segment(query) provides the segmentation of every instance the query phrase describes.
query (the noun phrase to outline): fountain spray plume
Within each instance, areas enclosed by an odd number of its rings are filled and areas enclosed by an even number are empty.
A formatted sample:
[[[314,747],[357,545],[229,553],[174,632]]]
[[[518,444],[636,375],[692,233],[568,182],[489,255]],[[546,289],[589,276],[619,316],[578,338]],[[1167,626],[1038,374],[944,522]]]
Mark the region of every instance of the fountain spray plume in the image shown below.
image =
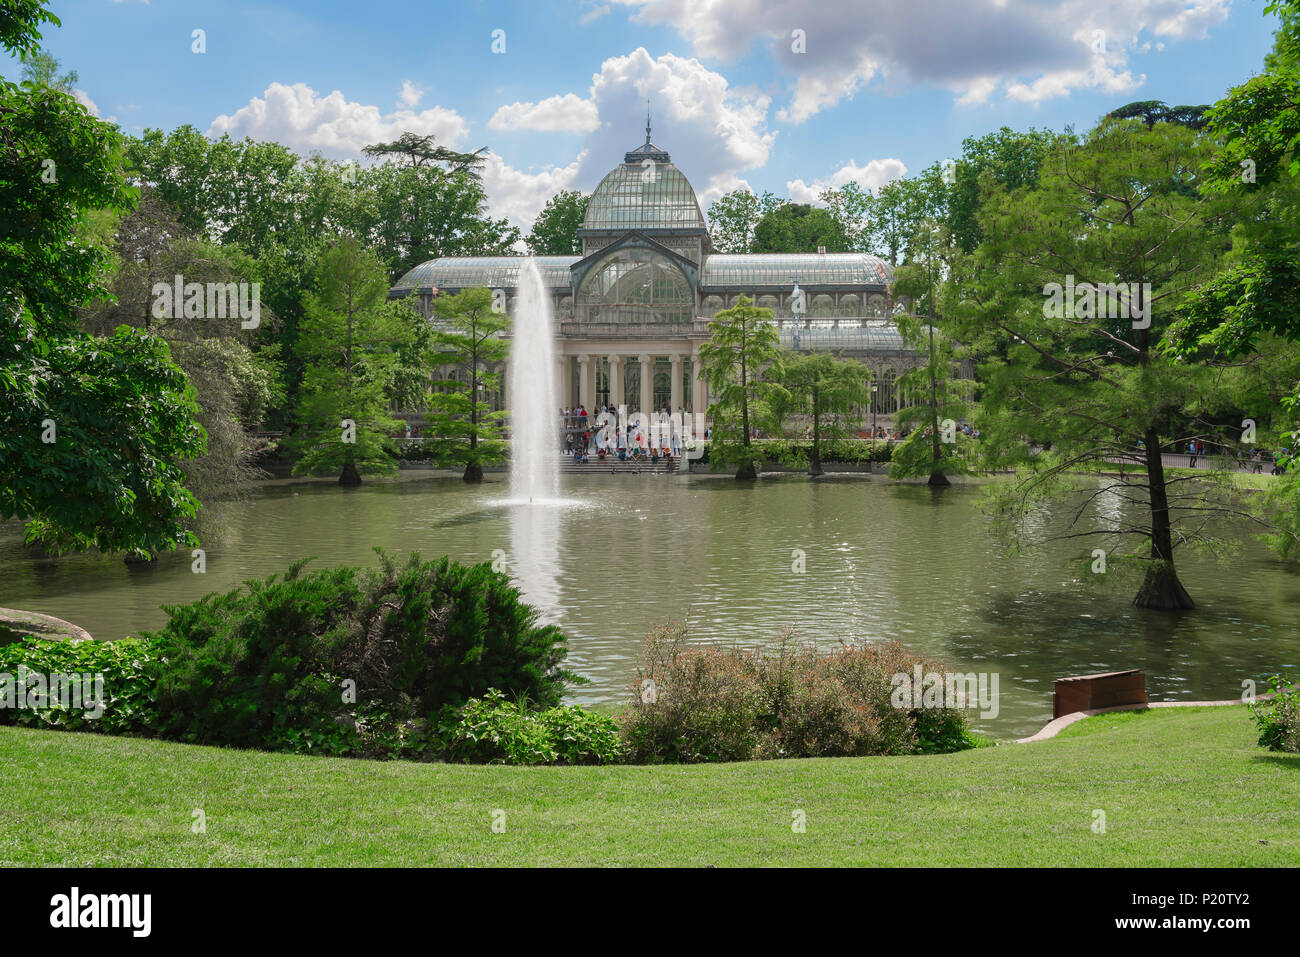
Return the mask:
[[[556,360],[551,296],[534,258],[528,256],[520,271],[520,282],[513,323],[507,392],[510,417],[510,498],[519,502],[556,499],[558,495],[558,441],[559,419],[557,403]]]

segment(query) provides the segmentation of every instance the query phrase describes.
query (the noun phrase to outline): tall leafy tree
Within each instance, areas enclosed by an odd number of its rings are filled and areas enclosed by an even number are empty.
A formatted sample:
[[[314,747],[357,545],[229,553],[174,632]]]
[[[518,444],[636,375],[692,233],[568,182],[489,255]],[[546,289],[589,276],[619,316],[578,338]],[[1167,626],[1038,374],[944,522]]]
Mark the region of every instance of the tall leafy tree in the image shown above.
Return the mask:
[[[809,418],[812,444],[809,457],[809,476],[823,475],[821,454],[823,439],[844,437],[851,434],[860,417],[861,408],[868,402],[870,372],[861,362],[839,359],[825,352],[802,354],[788,353],[777,366],[780,371],[780,383],[790,395],[789,410],[799,412]]]
[[[853,251],[872,252],[871,229],[874,216],[875,196],[856,182],[851,181],[840,187],[824,190],[820,198],[844,235],[848,248]]]
[[[932,489],[950,486],[949,475],[967,473],[971,470],[961,446],[966,439],[955,426],[970,413],[966,398],[974,383],[959,376],[962,348],[951,339],[937,312],[944,275],[950,271],[949,261],[956,252],[950,233],[938,223],[929,220],[911,241],[912,261],[899,268],[894,287],[895,294],[910,302],[913,308],[895,317],[904,341],[924,357],[924,363],[898,378],[898,387],[909,400],[896,416],[896,423],[910,433],[892,455],[890,474],[897,479],[925,476]]]
[[[582,250],[581,240],[577,237],[577,230],[582,226],[590,197],[577,191],[564,190],[549,199],[539,214],[527,239],[529,250],[535,255],[579,255]]]
[[[772,399],[783,397],[787,390],[780,384],[781,356],[779,335],[771,309],[756,307],[748,297],[740,296],[735,307],[718,312],[709,325],[710,339],[699,348],[702,369],[714,400],[708,411],[713,424],[709,452],[712,461],[737,465],[736,479],[755,480],[762,457],[751,442],[753,430],[759,427],[774,428],[777,424]]]
[[[500,367],[509,354],[509,342],[500,335],[509,328],[510,318],[505,312],[493,311],[493,293],[484,287],[438,298],[434,305],[441,325],[435,336],[438,350],[437,364],[456,375],[445,375],[436,382],[431,401],[430,427],[442,445],[440,459],[466,466],[463,477],[466,482],[479,482],[483,477],[482,466],[500,460],[506,447],[501,435],[504,413],[492,409],[491,396],[500,386]],[[522,357],[517,361],[530,361],[530,357]]]
[[[302,454],[294,467],[295,474],[321,474],[338,469],[340,485],[360,485],[362,472],[392,473],[397,466],[387,451],[387,436],[401,426],[388,412],[385,382],[404,334],[395,306],[386,302],[387,274],[375,256],[350,237],[343,237],[323,255],[316,289],[309,297],[297,348],[306,365],[297,414],[301,425],[288,444]]]
[[[160,339],[125,328],[108,337],[87,336],[78,327],[77,307],[100,294],[111,257],[103,246],[86,242],[77,230],[84,210],[127,211],[136,197],[124,174],[123,142],[113,127],[92,117],[70,95],[53,86],[29,82],[20,87],[0,79],[0,395],[0,520],[23,519],[29,539],[59,548],[87,548],[144,553],[194,541],[183,525],[198,509],[177,462],[203,452],[204,437],[185,378]],[[0,42],[11,55],[33,55],[38,49],[41,22],[59,23],[42,4],[21,0],[7,5],[0,20]]]
[[[711,204],[708,211],[711,240],[716,250],[725,253],[745,253],[754,252],[755,230],[763,218],[785,204],[786,200],[767,191],[760,196],[745,187],[725,194]]]
[[[1152,609],[1192,608],[1193,602],[1176,573],[1175,549],[1190,544],[1213,544],[1208,519],[1254,516],[1226,490],[1195,477],[1173,477],[1166,473],[1161,452],[1204,433],[1205,417],[1221,388],[1216,373],[1202,364],[1173,362],[1163,350],[1176,303],[1213,268],[1219,243],[1210,227],[1228,213],[1223,204],[1193,188],[1208,147],[1182,125],[1105,120],[1073,149],[1063,145],[1044,162],[1035,188],[997,193],[984,206],[979,220],[985,239],[973,260],[956,271],[953,313],[968,342],[980,336],[1008,339],[1004,359],[993,359],[984,367],[982,441],[1000,450],[1020,450],[1018,480],[1004,487],[1000,516],[1023,534],[1023,520],[1045,501],[1062,497],[1076,504],[1064,536],[1111,545],[1110,559],[1137,566],[1144,574],[1133,604]],[[1082,489],[1073,474],[1080,469],[1113,469],[1118,461],[1141,468]],[[1097,509],[1098,498],[1118,496],[1122,509]]]
[[[850,244],[840,225],[828,211],[807,204],[787,203],[763,216],[754,229],[752,251],[758,253],[815,252],[822,246],[829,252],[846,252]]]

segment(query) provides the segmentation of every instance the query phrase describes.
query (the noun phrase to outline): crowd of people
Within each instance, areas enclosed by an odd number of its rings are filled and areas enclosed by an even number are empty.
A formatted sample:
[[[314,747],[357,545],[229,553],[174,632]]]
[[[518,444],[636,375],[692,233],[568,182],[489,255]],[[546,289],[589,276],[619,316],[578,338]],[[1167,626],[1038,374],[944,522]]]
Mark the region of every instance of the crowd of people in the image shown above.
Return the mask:
[[[562,451],[576,463],[616,461],[643,463],[656,466],[660,461],[671,463],[680,457],[682,450],[682,436],[677,431],[668,429],[651,430],[627,420],[609,430],[595,426],[601,414],[617,415],[615,408],[603,406],[594,413],[589,413],[585,406],[579,405],[576,409],[560,409]],[[670,414],[670,410],[664,410],[664,414]]]

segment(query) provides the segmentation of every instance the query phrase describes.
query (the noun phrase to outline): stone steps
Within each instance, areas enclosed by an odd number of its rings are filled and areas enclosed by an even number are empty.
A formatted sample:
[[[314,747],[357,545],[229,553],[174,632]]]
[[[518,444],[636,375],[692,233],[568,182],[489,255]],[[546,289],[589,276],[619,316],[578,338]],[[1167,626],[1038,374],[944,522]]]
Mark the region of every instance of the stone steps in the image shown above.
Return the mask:
[[[658,463],[621,462],[616,459],[607,459],[603,464],[593,459],[586,463],[575,463],[570,459],[561,463],[560,471],[565,474],[590,474],[595,475],[626,474],[673,474],[677,472],[677,459],[670,464],[661,459]]]

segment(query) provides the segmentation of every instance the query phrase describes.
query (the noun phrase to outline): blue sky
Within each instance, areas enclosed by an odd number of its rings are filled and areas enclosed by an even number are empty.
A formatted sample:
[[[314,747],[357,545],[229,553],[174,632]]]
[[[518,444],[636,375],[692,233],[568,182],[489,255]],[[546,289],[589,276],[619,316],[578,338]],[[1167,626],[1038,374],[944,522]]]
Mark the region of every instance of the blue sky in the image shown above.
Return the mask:
[[[279,140],[301,151],[356,158],[361,146],[412,128],[452,145],[494,151],[485,177],[492,209],[526,227],[547,197],[563,187],[586,190],[644,138],[645,100],[650,98],[655,138],[693,182],[703,204],[739,184],[807,200],[823,185],[852,179],[871,187],[958,153],[962,139],[1001,127],[1086,128],[1113,107],[1138,99],[1160,99],[1172,104],[1210,103],[1261,68],[1274,25],[1261,0],[825,0],[813,7],[805,0],[531,0],[517,3],[324,0],[54,0],[63,27],[46,30],[46,47],[77,73],[82,97],[128,132],[190,124],[202,131]],[[193,53],[193,30],[203,30],[206,53]],[[4,76],[17,74],[12,62],[2,62]]]

